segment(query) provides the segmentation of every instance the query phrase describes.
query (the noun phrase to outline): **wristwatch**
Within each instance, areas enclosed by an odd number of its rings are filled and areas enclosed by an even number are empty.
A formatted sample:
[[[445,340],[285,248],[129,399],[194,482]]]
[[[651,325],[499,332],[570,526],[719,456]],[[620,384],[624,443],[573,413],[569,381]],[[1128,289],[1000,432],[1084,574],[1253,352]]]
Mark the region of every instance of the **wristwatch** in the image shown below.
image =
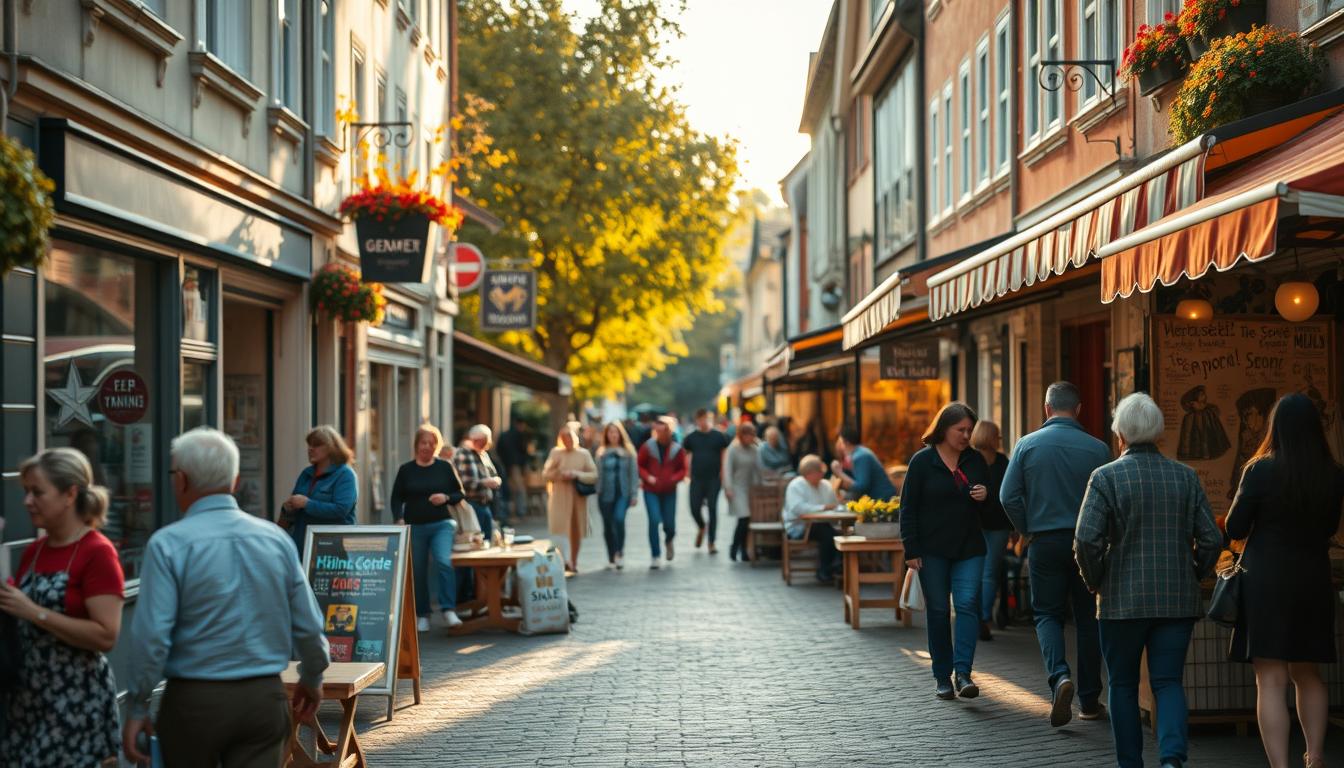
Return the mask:
[[[35,617],[35,623],[45,623],[48,617],[48,611],[44,609],[38,612]]]

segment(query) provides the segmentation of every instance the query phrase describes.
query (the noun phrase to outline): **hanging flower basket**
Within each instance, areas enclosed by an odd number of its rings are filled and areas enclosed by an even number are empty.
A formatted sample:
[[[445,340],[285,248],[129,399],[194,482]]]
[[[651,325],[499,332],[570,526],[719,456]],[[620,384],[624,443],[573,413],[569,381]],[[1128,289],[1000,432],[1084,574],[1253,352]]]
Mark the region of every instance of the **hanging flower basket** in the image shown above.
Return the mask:
[[[359,271],[340,263],[329,263],[315,273],[310,294],[313,312],[324,312],[341,322],[365,322],[375,327],[381,325],[384,318],[386,302],[381,283],[363,282]]]
[[[1278,27],[1262,26],[1247,32],[1213,40],[1208,53],[1193,65],[1170,110],[1169,131],[1174,142],[1180,144],[1228,123],[1299,100],[1314,93],[1323,81],[1326,65],[1324,56],[1317,47]]]
[[[1191,60],[1198,60],[1208,51],[1213,40],[1251,31],[1255,26],[1264,25],[1266,20],[1266,0],[1186,0],[1178,19],[1180,30],[1189,50]]]
[[[1141,25],[1133,42],[1125,50],[1122,56],[1120,75],[1125,80],[1138,79],[1141,95],[1147,95],[1154,92],[1164,85],[1181,77],[1187,67],[1187,53],[1173,14],[1168,13],[1163,24],[1153,26]]]
[[[429,280],[432,261],[426,257],[430,224],[437,224],[445,228],[448,239],[452,238],[463,218],[462,212],[426,190],[415,188],[415,173],[403,181],[394,182],[381,172],[372,186],[366,182],[362,189],[346,198],[341,204],[339,213],[355,223],[364,280],[384,282],[423,283]]]
[[[49,231],[53,223],[55,214],[51,194],[56,186],[38,167],[33,153],[14,139],[0,136],[0,278],[19,266],[40,267],[45,260],[49,250]]]

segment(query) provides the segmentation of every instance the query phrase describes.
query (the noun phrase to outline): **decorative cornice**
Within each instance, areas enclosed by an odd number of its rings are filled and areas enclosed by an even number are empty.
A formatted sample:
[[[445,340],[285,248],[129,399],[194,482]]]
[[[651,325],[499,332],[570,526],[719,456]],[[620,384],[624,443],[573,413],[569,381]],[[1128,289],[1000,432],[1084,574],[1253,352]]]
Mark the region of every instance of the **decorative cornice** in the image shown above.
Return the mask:
[[[272,143],[277,139],[286,139],[296,148],[301,144],[309,126],[300,117],[284,106],[279,104],[273,104],[267,108],[267,120],[271,131]],[[295,152],[292,157],[297,165],[299,153]]]
[[[327,136],[318,134],[314,138],[314,153],[317,160],[333,168],[338,167],[344,152],[340,145]]]
[[[100,23],[105,21],[153,53],[157,60],[156,84],[159,88],[163,86],[168,59],[184,37],[136,0],[80,0],[83,11],[83,45],[87,47],[93,44]],[[25,10],[30,4],[29,0],[25,0]]]
[[[1301,36],[1316,43],[1322,47],[1328,47],[1344,36],[1344,8],[1329,13],[1319,20],[1302,31]]]
[[[1030,146],[1018,155],[1018,159],[1026,166],[1032,166],[1057,149],[1067,144],[1069,135],[1064,131],[1062,123],[1046,134],[1034,144]]]
[[[1122,111],[1127,104],[1128,98],[1128,89],[1120,89],[1117,93],[1114,102],[1099,93],[1095,101],[1081,109],[1070,121],[1070,125],[1080,133],[1086,134],[1113,115]]]
[[[205,88],[211,88],[223,97],[237,106],[242,114],[242,136],[247,137],[250,131],[251,117],[263,92],[249,81],[214,55],[206,51],[191,51],[189,55],[190,72],[195,84],[193,94],[193,108],[199,108]]]

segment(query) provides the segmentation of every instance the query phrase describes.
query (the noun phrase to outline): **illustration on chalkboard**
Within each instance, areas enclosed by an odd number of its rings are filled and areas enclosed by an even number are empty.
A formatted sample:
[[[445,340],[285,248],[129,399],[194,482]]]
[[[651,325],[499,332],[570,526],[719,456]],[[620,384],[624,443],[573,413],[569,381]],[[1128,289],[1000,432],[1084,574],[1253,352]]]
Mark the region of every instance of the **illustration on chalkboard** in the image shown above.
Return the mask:
[[[1209,403],[1205,385],[1196,385],[1180,397],[1180,404],[1185,413],[1181,425],[1177,455],[1178,460],[1211,460],[1223,456],[1231,446],[1221,421],[1221,413],[1217,405]]]
[[[356,619],[358,612],[358,606],[343,604],[331,604],[327,611],[325,633],[354,633],[356,626]]]
[[[1276,390],[1272,388],[1258,388],[1243,392],[1236,400],[1236,406],[1239,418],[1239,426],[1236,458],[1233,466],[1227,498],[1233,499],[1240,482],[1243,468],[1246,463],[1256,452],[1265,436],[1269,415],[1277,398]]]

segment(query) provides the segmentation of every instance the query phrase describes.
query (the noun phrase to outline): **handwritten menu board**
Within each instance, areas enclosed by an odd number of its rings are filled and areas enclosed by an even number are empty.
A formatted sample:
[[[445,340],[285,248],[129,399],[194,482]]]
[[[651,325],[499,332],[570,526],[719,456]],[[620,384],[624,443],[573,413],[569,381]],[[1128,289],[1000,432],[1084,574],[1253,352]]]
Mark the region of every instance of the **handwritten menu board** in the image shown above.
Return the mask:
[[[1216,517],[1226,515],[1236,491],[1244,464],[1255,452],[1264,438],[1271,409],[1279,397],[1296,392],[1308,394],[1322,410],[1333,446],[1339,427],[1332,370],[1333,330],[1329,321],[1290,322],[1275,320],[1221,318],[1210,321],[1190,321],[1168,316],[1153,317],[1153,369],[1155,373],[1155,398],[1165,417],[1165,432],[1161,447],[1163,453],[1196,469]]]
[[[403,590],[406,582],[408,529],[403,526],[310,526],[307,530],[304,567],[320,608],[333,662],[384,662],[388,672],[380,683],[367,689],[370,694],[386,693],[393,689],[402,620]]]

